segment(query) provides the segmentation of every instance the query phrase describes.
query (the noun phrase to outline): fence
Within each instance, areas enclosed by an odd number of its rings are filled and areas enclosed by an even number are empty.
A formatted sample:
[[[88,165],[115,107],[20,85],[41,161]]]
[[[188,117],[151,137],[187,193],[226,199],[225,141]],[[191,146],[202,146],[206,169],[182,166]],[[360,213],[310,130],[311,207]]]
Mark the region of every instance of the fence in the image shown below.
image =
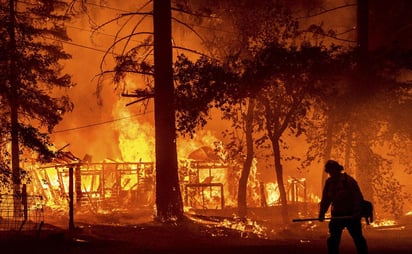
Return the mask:
[[[13,231],[32,230],[36,230],[40,231],[42,226],[44,222],[44,209],[43,211],[44,203],[42,196],[27,195],[23,187],[22,195],[17,196],[10,194],[0,194],[0,231]]]

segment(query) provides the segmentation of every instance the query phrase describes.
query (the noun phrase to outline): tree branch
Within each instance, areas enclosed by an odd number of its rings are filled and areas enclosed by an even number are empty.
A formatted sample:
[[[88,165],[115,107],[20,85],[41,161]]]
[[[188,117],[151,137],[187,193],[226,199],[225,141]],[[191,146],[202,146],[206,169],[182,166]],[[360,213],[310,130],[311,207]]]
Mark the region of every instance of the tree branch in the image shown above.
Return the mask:
[[[355,3],[351,4],[348,4],[344,5],[329,9],[321,11],[317,13],[302,17],[298,17],[295,19],[303,19],[310,18],[322,15],[326,13],[334,11],[339,9],[351,7],[356,6],[358,5]]]

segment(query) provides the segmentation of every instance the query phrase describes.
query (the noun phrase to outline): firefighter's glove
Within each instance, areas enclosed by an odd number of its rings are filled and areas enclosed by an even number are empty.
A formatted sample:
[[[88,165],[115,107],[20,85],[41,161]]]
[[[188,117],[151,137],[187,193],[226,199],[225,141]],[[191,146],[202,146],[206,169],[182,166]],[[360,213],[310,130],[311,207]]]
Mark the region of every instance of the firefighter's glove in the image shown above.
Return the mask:
[[[325,220],[325,214],[320,213],[318,219],[321,223],[322,222]]]

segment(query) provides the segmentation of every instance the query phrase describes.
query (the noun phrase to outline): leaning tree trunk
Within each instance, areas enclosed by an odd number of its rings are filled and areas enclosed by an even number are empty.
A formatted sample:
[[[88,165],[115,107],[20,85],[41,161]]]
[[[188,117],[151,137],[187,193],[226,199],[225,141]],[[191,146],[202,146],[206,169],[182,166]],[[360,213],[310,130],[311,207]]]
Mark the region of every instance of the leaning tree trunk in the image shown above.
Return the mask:
[[[246,142],[247,151],[245,160],[239,181],[238,192],[238,210],[240,218],[245,218],[247,213],[247,184],[249,176],[254,155],[253,142],[253,117],[255,105],[255,101],[253,98],[249,98],[249,103],[247,113],[245,120],[246,124],[245,128]]]
[[[163,221],[180,220],[183,216],[183,206],[178,176],[178,170],[176,140],[174,89],[172,66],[171,22],[171,0],[153,0],[153,7],[154,43],[154,61],[155,95],[154,99],[155,113],[155,133],[156,165],[156,196],[157,216],[159,220]]]
[[[281,213],[283,222],[286,223],[288,222],[288,215],[287,198],[283,177],[283,168],[281,162],[281,156],[280,149],[279,138],[271,138],[272,146],[274,154],[274,160],[276,175],[279,191],[280,195],[281,207]]]

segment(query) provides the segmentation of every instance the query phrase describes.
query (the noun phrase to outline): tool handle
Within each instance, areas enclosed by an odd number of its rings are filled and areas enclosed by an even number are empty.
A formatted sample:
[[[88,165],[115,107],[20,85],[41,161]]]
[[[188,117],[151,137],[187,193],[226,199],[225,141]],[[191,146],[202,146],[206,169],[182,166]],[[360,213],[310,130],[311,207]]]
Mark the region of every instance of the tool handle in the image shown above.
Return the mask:
[[[313,221],[319,221],[319,218],[302,218],[300,219],[293,219],[292,222],[296,222]],[[351,219],[354,217],[350,216],[337,216],[339,217],[333,217],[334,220],[335,219]],[[324,218],[324,220],[331,220],[332,218]]]
[[[297,222],[312,221],[317,221],[320,219],[318,218],[304,218],[300,219],[293,219],[292,222]],[[326,218],[323,220],[327,220],[331,218]]]

